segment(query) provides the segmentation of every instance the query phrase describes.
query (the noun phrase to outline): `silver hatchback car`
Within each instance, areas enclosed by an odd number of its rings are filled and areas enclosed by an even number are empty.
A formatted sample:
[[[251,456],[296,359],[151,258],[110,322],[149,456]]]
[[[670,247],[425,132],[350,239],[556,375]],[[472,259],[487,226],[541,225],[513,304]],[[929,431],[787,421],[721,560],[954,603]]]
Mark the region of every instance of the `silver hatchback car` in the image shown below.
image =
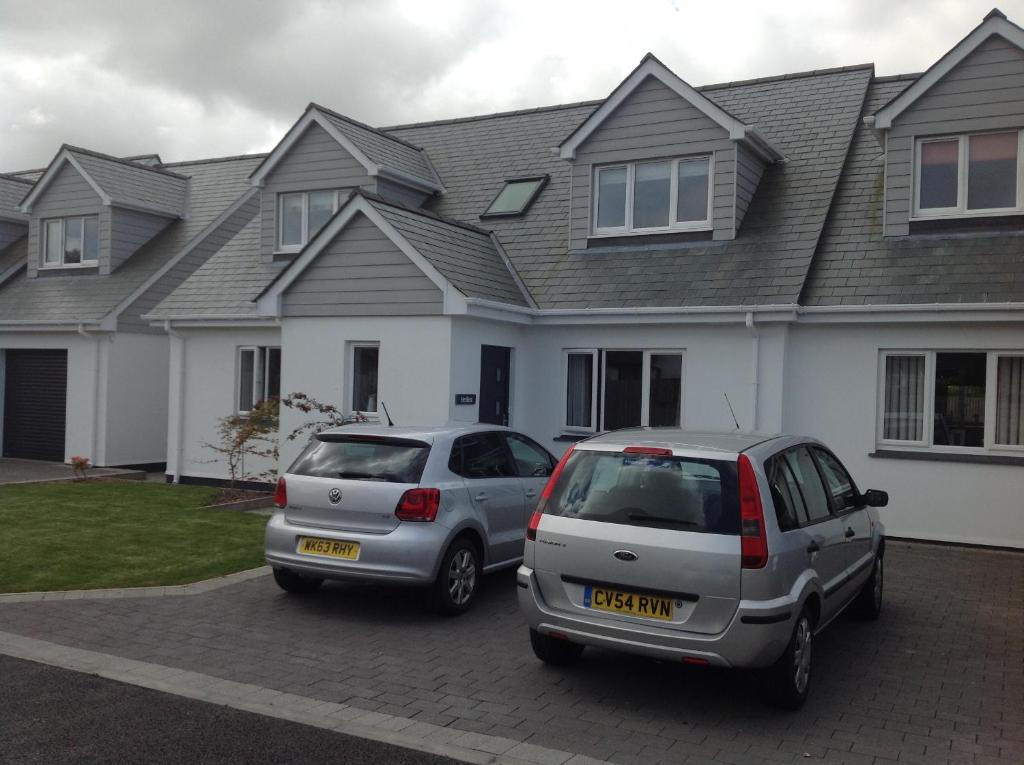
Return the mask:
[[[526,436],[495,426],[398,427],[365,424],[342,426],[317,435],[278,482],[275,503],[278,508],[267,524],[265,554],[278,584],[288,592],[311,592],[326,579],[352,580],[390,584],[431,586],[434,607],[451,615],[468,609],[476,594],[481,574],[520,563],[527,521],[556,462],[550,453]]]
[[[821,442],[803,437],[700,433],[663,429],[615,431],[577,444],[558,464],[528,525],[524,562],[516,574],[520,604],[527,618],[534,652],[545,663],[565,664],[578,659],[587,644],[691,664],[764,669],[766,691],[780,706],[801,706],[810,688],[812,637],[851,604],[863,617],[877,618],[882,605],[884,533],[876,508],[888,504],[885,491],[860,492],[839,460]]]

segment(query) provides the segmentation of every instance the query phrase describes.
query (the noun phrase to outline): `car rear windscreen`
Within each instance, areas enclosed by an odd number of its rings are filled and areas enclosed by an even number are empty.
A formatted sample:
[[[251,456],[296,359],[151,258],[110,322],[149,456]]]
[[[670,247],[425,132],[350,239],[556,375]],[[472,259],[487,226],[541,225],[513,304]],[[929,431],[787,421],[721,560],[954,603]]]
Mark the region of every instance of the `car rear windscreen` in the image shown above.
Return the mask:
[[[292,465],[288,472],[295,475],[410,484],[419,483],[430,449],[429,444],[415,440],[340,434],[321,434],[314,437],[305,450]]]
[[[641,454],[610,453],[580,450],[573,453],[563,470],[544,509],[544,513],[579,519],[656,528],[738,535],[740,526],[736,462],[680,457],[669,457]]]

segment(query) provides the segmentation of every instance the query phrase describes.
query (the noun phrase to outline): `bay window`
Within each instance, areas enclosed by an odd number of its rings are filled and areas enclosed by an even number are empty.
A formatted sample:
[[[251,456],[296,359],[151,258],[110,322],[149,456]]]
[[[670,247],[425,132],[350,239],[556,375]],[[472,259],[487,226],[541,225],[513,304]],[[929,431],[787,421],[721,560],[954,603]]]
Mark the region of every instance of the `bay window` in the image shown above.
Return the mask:
[[[98,241],[99,225],[98,216],[75,216],[45,220],[42,225],[42,267],[94,265],[98,262]]]
[[[638,426],[657,426],[679,427],[681,422],[683,352],[676,350],[626,350],[573,349],[564,351],[565,405],[563,427],[566,432],[588,433]]]
[[[921,351],[917,352],[884,352],[881,366],[879,421],[879,443],[885,445],[960,451],[1024,448],[1024,352],[970,351]]]
[[[236,411],[240,414],[249,413],[262,402],[280,397],[281,352],[279,347],[267,347],[247,346],[238,348],[237,361],[237,379],[238,383],[236,403]]]
[[[710,155],[653,161],[634,162],[596,168],[594,177],[593,230],[596,235],[610,235],[708,229],[711,225],[711,181],[713,161]]]
[[[914,215],[918,218],[1017,213],[1024,212],[1024,200],[1021,193],[1022,173],[1020,160],[1021,152],[1021,131],[1008,131],[919,139],[915,143],[915,194]]]
[[[280,193],[277,199],[277,214],[278,220],[277,251],[298,251],[322,228],[338,209],[339,199],[339,192],[335,190],[322,190],[318,191]]]

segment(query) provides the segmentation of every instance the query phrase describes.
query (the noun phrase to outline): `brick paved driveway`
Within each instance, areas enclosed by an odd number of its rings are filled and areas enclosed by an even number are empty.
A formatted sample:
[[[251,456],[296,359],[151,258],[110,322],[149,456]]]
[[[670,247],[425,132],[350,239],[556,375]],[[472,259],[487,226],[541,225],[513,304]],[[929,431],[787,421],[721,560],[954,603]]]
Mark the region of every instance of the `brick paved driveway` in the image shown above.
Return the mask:
[[[203,595],[143,599],[0,604],[0,629],[27,636],[475,732],[487,733],[622,763],[749,763],[825,761],[855,763],[1024,763],[1024,555],[891,543],[888,550],[887,603],[881,621],[869,625],[844,616],[816,643],[816,686],[807,707],[795,714],[766,709],[757,701],[752,680],[741,674],[660,663],[590,650],[581,664],[566,671],[544,667],[533,658],[517,607],[511,571],[490,578],[475,611],[451,621],[424,612],[417,593],[335,585],[307,599],[285,596],[267,576]]]

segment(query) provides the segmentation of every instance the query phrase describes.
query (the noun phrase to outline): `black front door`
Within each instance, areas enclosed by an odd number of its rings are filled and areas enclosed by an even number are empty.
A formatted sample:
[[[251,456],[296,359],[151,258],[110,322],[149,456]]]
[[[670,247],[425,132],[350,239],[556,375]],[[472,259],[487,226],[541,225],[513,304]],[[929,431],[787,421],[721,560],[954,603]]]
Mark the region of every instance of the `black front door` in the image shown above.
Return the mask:
[[[479,416],[479,422],[500,425],[509,425],[509,409],[511,348],[506,347],[483,345],[481,349],[481,366]]]
[[[3,456],[56,461],[64,461],[67,382],[67,350],[23,350],[7,349],[6,356],[4,388]]]

